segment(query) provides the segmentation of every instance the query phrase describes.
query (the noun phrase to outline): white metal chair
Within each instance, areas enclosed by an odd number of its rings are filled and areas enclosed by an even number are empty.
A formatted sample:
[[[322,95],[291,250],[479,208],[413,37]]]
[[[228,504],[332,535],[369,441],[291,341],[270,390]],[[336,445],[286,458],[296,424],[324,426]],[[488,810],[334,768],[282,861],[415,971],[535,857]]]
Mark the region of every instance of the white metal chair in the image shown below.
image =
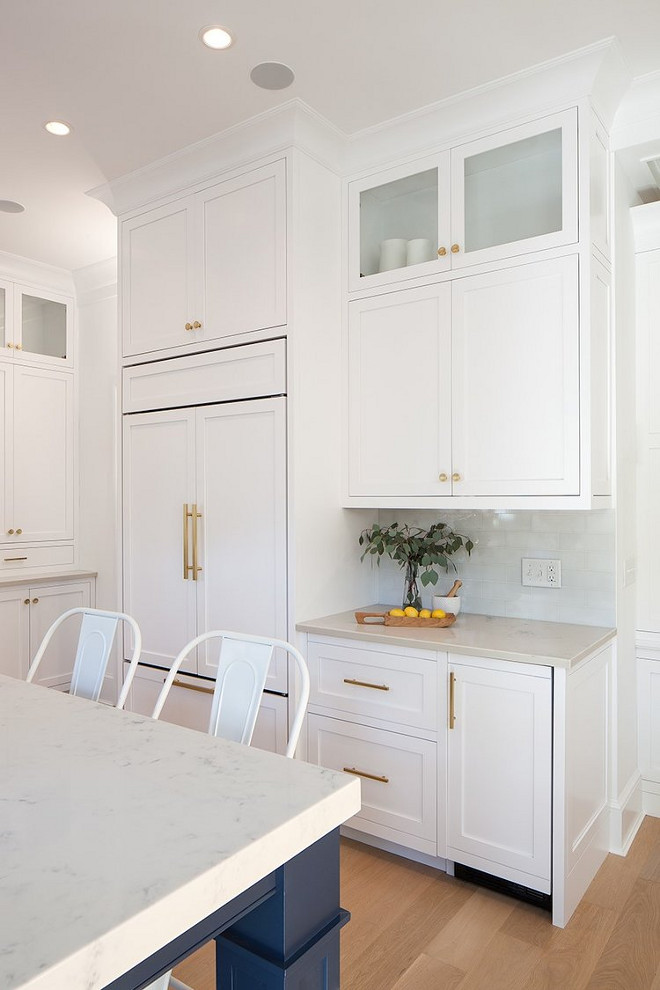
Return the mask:
[[[277,647],[285,651],[296,661],[300,679],[296,710],[289,733],[286,756],[293,757],[298,741],[309,697],[310,683],[306,662],[296,647],[283,640],[220,630],[203,633],[188,643],[176,657],[157,700],[152,717],[157,720],[183,660],[200,644],[211,639],[220,639],[220,651],[209,725],[209,734],[250,745],[272,654]]]
[[[123,621],[131,628],[133,636],[133,650],[128,672],[117,702],[117,708],[123,709],[134,677],[141,651],[141,634],[137,623],[131,616],[124,613],[92,608],[78,607],[66,611],[55,620],[45,635],[33,660],[26,678],[28,682],[33,681],[47,648],[59,626],[72,615],[83,615],[69,693],[73,695],[95,701],[99,699],[110,654],[119,622]]]
[[[310,686],[308,668],[302,655],[294,646],[283,640],[220,630],[201,634],[186,645],[175,658],[152,713],[152,718],[158,719],[183,660],[201,643],[216,638],[220,640],[220,651],[208,733],[216,736],[249,745],[253,734],[262,694],[273,652],[277,648],[285,650],[296,662],[300,677],[297,706],[289,734],[286,752],[287,757],[292,758],[296,749],[309,698]],[[172,976],[171,972],[148,986],[145,990],[185,990],[192,990]]]

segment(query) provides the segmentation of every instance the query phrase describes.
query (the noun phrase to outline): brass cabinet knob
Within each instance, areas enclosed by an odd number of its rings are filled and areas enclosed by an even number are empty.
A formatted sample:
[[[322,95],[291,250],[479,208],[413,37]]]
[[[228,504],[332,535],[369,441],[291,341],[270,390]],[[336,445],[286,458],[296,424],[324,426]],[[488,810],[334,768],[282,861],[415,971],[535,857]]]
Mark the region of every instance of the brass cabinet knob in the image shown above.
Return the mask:
[[[194,321],[192,327],[193,325],[193,329],[199,329],[203,326],[202,325],[199,321]]]
[[[451,251],[454,255],[460,251],[460,246],[457,244],[453,244],[451,247]]]
[[[15,345],[11,342],[7,342],[6,345],[7,348],[14,348]]]
[[[33,598],[31,603],[36,605],[39,601],[39,599],[37,598]]]
[[[24,605],[28,605],[30,604],[30,600],[31,599],[27,598],[25,599],[24,600]]]
[[[193,325],[189,322],[185,324],[185,330],[188,331],[192,330],[193,329]]]
[[[437,253],[439,257],[445,257],[447,253],[447,249],[443,246],[439,247]]]
[[[16,535],[21,535],[23,531],[21,530],[23,529],[19,528],[17,529],[16,530]]]
[[[19,343],[15,345],[15,349],[20,350],[24,349],[23,348],[23,344]]]
[[[457,482],[461,480],[461,475],[458,473],[453,473],[452,476],[452,481]]]
[[[7,532],[8,535],[14,535],[14,529],[9,529]]]
[[[447,482],[448,478],[448,475],[443,472],[439,474],[439,481],[442,482]]]

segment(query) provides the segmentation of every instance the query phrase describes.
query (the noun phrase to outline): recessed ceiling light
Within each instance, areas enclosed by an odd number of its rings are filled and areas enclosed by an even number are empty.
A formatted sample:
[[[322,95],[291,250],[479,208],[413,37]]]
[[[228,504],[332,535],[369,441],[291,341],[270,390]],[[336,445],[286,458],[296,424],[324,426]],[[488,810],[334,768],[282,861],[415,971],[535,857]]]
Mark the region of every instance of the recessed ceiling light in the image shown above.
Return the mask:
[[[24,212],[25,208],[22,204],[14,201],[4,200],[0,200],[0,212],[11,213],[15,213],[13,214]]]
[[[255,66],[250,73],[250,77],[254,84],[262,88],[270,90],[278,90],[283,89],[291,85],[295,78],[294,73],[290,67],[282,63],[276,62],[264,62]]]
[[[230,32],[225,28],[219,25],[211,25],[201,29],[199,33],[200,40],[208,47],[214,50],[224,50],[230,47],[234,40]]]
[[[52,120],[44,124],[45,129],[50,133],[57,136],[65,136],[69,135],[72,129],[70,125],[62,121]]]

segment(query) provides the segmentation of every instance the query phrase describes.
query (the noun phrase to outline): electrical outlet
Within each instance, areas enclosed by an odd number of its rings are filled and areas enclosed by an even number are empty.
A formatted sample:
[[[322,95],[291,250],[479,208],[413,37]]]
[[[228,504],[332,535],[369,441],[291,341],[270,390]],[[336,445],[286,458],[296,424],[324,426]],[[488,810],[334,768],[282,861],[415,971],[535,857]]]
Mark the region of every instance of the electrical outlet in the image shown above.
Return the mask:
[[[529,558],[522,558],[522,586],[557,588],[561,588],[561,561],[553,559]]]

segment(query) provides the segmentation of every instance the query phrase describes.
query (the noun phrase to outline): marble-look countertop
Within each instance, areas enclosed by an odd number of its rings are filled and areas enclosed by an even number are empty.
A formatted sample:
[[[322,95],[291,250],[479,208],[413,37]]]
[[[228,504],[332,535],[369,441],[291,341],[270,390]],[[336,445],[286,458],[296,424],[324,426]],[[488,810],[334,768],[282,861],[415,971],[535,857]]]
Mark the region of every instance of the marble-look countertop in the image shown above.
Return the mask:
[[[21,571],[12,575],[0,573],[0,587],[24,585],[33,585],[63,580],[83,580],[98,576],[97,572],[88,570],[59,568],[61,569]]]
[[[0,675],[0,919],[0,988],[9,990],[99,990],[356,813],[360,806],[359,782],[349,776],[94,703]]]
[[[586,657],[615,637],[616,630],[611,628],[465,613],[460,613],[452,626],[445,628],[398,627],[378,625],[361,625],[356,622],[354,611],[335,614],[297,624],[296,629],[305,633],[393,645],[411,649],[444,650],[469,656],[479,656],[572,669]],[[392,605],[370,605],[358,609],[362,611],[387,611]]]

